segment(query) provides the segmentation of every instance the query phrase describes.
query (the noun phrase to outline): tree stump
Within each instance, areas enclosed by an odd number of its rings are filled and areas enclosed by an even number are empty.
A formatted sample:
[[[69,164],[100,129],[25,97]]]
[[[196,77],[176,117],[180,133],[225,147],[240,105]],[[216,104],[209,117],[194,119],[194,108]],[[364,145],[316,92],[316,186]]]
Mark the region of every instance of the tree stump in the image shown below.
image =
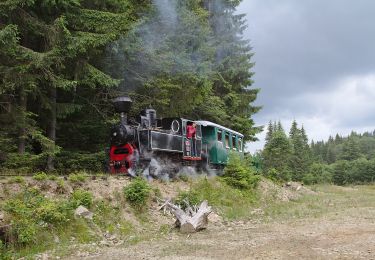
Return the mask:
[[[167,201],[159,209],[168,208],[171,212],[176,218],[176,226],[179,227],[182,233],[193,233],[207,228],[208,222],[208,217],[212,210],[207,201],[203,201],[198,207],[190,207],[189,205],[185,211],[176,205],[173,204]]]

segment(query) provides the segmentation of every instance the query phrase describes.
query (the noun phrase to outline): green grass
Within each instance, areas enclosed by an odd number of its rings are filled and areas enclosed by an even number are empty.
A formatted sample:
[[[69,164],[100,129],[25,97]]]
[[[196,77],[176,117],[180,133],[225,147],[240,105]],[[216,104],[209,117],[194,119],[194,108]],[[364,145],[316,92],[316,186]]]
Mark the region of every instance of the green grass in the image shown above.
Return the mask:
[[[318,218],[323,216],[334,217],[336,212],[347,211],[349,215],[351,209],[361,210],[368,207],[373,207],[375,199],[375,186],[356,186],[352,188],[350,187],[341,187],[330,185],[318,185],[310,187],[318,193],[315,195],[306,195],[295,201],[283,202],[284,203],[276,202],[270,203],[266,205],[263,205],[264,215],[259,217],[264,221],[276,220],[277,221],[281,220],[285,221],[303,218]]]
[[[20,176],[14,176],[12,177],[8,180],[9,185],[10,184],[16,183],[23,184],[25,183],[25,181],[24,177]]]
[[[186,192],[181,192],[177,198],[177,203],[183,206],[183,201],[187,200],[193,205],[205,200],[211,205],[225,218],[229,220],[246,218],[249,217],[249,213],[257,201],[257,194],[251,190],[240,190],[232,187],[222,181],[218,178],[208,179],[204,178],[199,180],[192,181],[190,191]]]

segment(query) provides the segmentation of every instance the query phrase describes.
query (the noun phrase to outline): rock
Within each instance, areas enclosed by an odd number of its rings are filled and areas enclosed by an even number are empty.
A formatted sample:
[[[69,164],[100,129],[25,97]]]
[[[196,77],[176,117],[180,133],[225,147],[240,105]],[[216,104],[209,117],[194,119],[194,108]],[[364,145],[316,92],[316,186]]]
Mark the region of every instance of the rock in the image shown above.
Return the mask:
[[[4,221],[4,215],[1,211],[0,214],[0,222]]]
[[[101,246],[105,246],[109,247],[110,246],[110,242],[106,240],[101,240],[103,241],[100,241],[99,245]]]
[[[83,217],[83,218],[92,220],[94,214],[88,210],[88,209],[81,205],[75,210],[75,216],[78,217]]]

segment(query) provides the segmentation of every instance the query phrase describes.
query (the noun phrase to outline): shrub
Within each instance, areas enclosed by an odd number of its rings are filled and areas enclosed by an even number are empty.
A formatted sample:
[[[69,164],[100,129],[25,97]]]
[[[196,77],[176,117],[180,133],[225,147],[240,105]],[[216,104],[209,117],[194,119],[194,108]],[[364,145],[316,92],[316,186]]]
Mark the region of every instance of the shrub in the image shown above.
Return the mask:
[[[23,218],[12,222],[12,228],[11,232],[14,234],[17,239],[18,243],[23,244],[29,244],[33,242],[37,233],[37,225],[30,220],[25,218]]]
[[[310,167],[309,171],[310,172],[303,176],[302,180],[304,184],[309,185],[321,183],[330,183],[332,180],[332,175],[330,167],[327,165],[319,163],[313,163]]]
[[[179,193],[175,200],[175,203],[181,207],[184,211],[190,204],[190,206],[197,205],[202,201],[198,193],[194,190],[189,190],[191,191],[184,191]]]
[[[10,178],[8,182],[8,183],[12,184],[13,183],[18,183],[22,184],[25,183],[25,179],[21,176],[15,176],[11,178]]]
[[[69,176],[68,180],[73,183],[81,183],[86,181],[87,175],[85,172],[77,172],[77,173],[69,175]]]
[[[91,153],[79,153],[67,151],[62,151],[57,155],[55,165],[56,163],[56,169],[60,172],[70,172],[76,170],[84,170],[94,172],[99,172],[103,169],[106,162],[106,156],[105,152]]]
[[[29,153],[22,154],[14,153],[10,153],[8,154],[7,155],[7,159],[2,165],[2,167],[10,169],[14,169],[18,172],[23,173],[31,172],[35,169],[37,169],[37,163],[40,158],[40,156],[31,154]]]
[[[56,181],[57,180],[57,176],[52,174],[53,175],[49,175],[48,178],[48,179],[52,181]]]
[[[81,189],[78,189],[73,192],[73,193],[70,200],[72,207],[76,208],[80,206],[81,205],[86,207],[89,208],[93,205],[93,197],[92,193]]]
[[[65,208],[60,206],[60,205],[64,205],[54,201],[46,201],[36,209],[35,210],[35,216],[38,220],[43,221],[50,224],[56,224],[58,225],[64,223],[68,220],[68,213],[69,213]]]
[[[48,175],[44,172],[39,172],[37,173],[33,176],[34,181],[35,180],[40,181],[44,181],[48,179]]]
[[[124,188],[123,190],[125,198],[131,205],[137,209],[142,209],[146,205],[149,198],[150,197],[151,189],[149,185],[146,180],[143,179],[138,177],[132,181],[132,183],[125,187]]]
[[[255,170],[247,165],[243,160],[241,160],[240,156],[236,154],[231,154],[227,165],[224,170],[224,173],[222,177],[225,182],[229,185],[235,188],[242,189],[252,189],[256,187],[261,177],[255,174]]]

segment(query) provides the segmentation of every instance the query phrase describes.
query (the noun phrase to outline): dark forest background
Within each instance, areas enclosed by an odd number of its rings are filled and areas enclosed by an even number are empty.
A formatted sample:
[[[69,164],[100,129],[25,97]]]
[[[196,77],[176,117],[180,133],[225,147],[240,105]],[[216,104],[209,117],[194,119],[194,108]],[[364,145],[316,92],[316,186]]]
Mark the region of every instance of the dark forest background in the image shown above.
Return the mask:
[[[260,128],[255,127],[251,116],[260,109],[252,104],[259,90],[252,88],[252,54],[249,42],[241,36],[246,27],[244,15],[236,14],[235,9],[241,1],[185,0],[170,1],[162,0],[68,0],[51,1],[41,0],[7,0],[0,2],[0,165],[4,170],[14,169],[18,172],[28,172],[36,170],[61,171],[81,170],[100,171],[105,161],[105,149],[108,145],[108,128],[118,119],[111,104],[113,98],[122,95],[130,95],[135,102],[131,114],[135,115],[145,108],[151,106],[156,109],[161,117],[175,116],[210,120],[244,133],[248,141],[254,139]]]

